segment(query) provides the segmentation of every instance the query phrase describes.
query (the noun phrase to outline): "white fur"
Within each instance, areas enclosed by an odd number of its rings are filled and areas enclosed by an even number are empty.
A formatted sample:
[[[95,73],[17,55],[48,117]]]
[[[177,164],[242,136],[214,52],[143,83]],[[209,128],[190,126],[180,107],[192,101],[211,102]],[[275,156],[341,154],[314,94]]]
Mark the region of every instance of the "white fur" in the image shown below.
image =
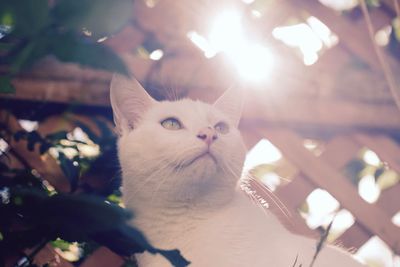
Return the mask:
[[[153,245],[166,249],[179,249],[186,258],[193,263],[189,266],[212,266],[225,267],[246,266],[293,267],[297,256],[297,266],[308,267],[311,261],[317,241],[289,233],[274,216],[255,205],[238,187],[238,180],[241,174],[246,151],[236,126],[239,111],[220,98],[215,106],[187,99],[174,102],[154,102],[144,101],[149,105],[142,105],[142,114],[122,112],[134,107],[125,106],[120,108],[121,103],[141,103],[140,98],[130,102],[125,99],[130,95],[126,90],[115,87],[111,91],[113,110],[118,111],[119,121],[134,121],[133,129],[122,123],[116,126],[122,130],[118,144],[120,161],[123,174],[123,198],[126,206],[134,211],[135,217],[132,223],[143,231]],[[331,247],[325,247],[317,258],[314,266],[325,267],[351,267],[362,266],[346,253]],[[218,138],[209,148],[214,157],[204,156],[192,162],[206,147],[205,142],[195,136],[204,127],[212,126],[221,121],[230,123],[230,131],[226,134],[218,134]],[[137,256],[139,266],[171,266],[164,258],[144,253]],[[159,122],[168,117],[177,117],[185,127],[179,130],[166,130]],[[144,90],[139,85],[132,88],[131,98],[143,97],[143,93],[135,94],[135,90]],[[232,94],[229,93],[227,99],[232,102]],[[140,116],[135,119],[128,116]]]

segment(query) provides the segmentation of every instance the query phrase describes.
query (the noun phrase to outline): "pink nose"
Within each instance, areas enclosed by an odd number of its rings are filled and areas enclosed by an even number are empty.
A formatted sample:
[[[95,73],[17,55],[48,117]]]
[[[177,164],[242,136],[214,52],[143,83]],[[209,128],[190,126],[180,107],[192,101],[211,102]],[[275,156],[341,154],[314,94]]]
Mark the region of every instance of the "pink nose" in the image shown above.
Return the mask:
[[[202,140],[209,146],[213,141],[217,139],[217,134],[215,130],[211,127],[206,127],[202,129],[201,129],[197,135],[198,138]]]

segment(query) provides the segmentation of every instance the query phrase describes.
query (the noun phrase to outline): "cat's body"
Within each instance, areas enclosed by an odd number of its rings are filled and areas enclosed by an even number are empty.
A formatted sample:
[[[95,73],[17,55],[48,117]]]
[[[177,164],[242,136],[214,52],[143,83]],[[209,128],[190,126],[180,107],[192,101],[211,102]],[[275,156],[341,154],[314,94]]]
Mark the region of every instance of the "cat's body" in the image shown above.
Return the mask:
[[[153,210],[151,215],[141,217],[140,213],[134,224],[142,229],[154,245],[166,248],[179,248],[184,256],[192,262],[192,266],[200,267],[204,266],[233,267],[256,266],[284,267],[301,266],[308,267],[315,252],[317,241],[294,235],[288,232],[273,215],[264,212],[245,197],[243,193],[238,191],[232,201],[226,207],[222,207],[217,211],[186,210],[185,208],[168,210]],[[326,267],[333,266],[353,267],[362,265],[357,263],[348,255],[338,250],[331,248],[325,248],[317,258],[314,266]],[[155,256],[148,254],[137,255],[140,266],[170,266],[162,256]]]
[[[125,205],[134,211],[135,217],[133,223],[143,231],[153,245],[166,249],[178,248],[194,267],[208,266],[229,267],[253,266],[276,267],[309,266],[315,251],[317,241],[294,235],[286,230],[273,215],[254,204],[240,188],[238,183],[246,151],[242,142],[237,126],[240,116],[240,107],[241,99],[232,92],[226,93],[213,105],[187,99],[175,102],[157,102],[151,99],[136,81],[131,81],[119,76],[113,78],[111,97],[117,129],[120,133],[118,147],[123,176],[123,197]],[[361,265],[352,259],[350,255],[331,247],[326,247],[319,254],[314,266],[321,267],[337,266],[356,267]],[[145,254],[137,256],[139,266],[171,266],[163,257]]]

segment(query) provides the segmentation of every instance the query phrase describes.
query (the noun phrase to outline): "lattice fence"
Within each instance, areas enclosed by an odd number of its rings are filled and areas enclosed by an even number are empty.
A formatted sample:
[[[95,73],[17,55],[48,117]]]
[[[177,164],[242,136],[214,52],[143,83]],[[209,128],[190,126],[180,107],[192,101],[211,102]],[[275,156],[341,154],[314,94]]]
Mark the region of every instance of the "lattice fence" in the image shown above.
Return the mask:
[[[346,176],[346,169],[359,157],[361,151],[366,148],[376,153],[381,161],[382,167],[381,174],[386,171],[400,173],[400,166],[398,158],[400,151],[400,146],[393,138],[384,134],[370,134],[366,132],[355,132],[337,135],[324,143],[318,153],[311,151],[304,146],[304,138],[292,131],[283,128],[279,129],[255,129],[244,134],[247,143],[253,145],[261,138],[265,138],[272,142],[282,153],[284,158],[290,162],[297,170],[295,175],[276,189],[275,194],[286,206],[289,210],[291,215],[287,218],[280,216],[289,221],[287,225],[295,232],[306,234],[313,234],[299,211],[309,195],[317,188],[325,189],[340,203],[340,207],[349,211],[355,218],[354,224],[338,237],[337,242],[348,248],[358,249],[373,236],[379,237],[393,250],[393,254],[400,254],[400,227],[396,226],[392,219],[400,209],[400,185],[398,177],[385,189],[381,193],[376,202],[370,204],[361,198],[357,188],[359,178]],[[271,202],[271,209],[282,215],[282,211]]]

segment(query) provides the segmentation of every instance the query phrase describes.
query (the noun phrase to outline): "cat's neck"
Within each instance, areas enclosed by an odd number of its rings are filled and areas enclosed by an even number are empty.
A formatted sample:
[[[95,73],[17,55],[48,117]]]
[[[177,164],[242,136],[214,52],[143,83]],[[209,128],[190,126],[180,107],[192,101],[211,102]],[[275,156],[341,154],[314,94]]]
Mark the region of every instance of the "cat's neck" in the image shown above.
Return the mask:
[[[130,209],[139,217],[143,215],[152,214],[152,216],[157,216],[156,213],[161,216],[178,215],[186,215],[190,213],[197,214],[207,213],[222,209],[231,202],[235,195],[238,187],[225,186],[214,183],[208,186],[200,185],[194,185],[192,190],[184,191],[160,190],[153,194],[151,190],[152,185],[150,183],[149,187],[135,193],[128,191],[132,186],[127,186],[125,190],[123,189],[124,202],[129,209]]]

